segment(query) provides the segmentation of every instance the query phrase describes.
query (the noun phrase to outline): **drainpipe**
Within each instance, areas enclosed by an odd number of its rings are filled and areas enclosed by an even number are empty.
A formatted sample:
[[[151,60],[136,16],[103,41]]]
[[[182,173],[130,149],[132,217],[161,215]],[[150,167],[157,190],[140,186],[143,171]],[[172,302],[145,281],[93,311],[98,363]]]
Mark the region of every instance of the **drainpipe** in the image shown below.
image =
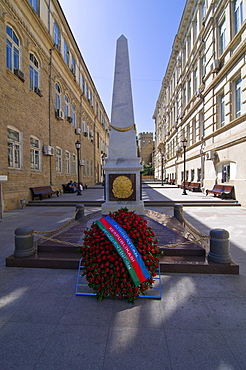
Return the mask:
[[[50,49],[49,52],[50,52],[49,73],[49,89],[48,108],[49,110],[48,114],[49,132],[49,145],[52,146],[52,138],[51,119],[51,103],[52,85],[52,51],[55,49]],[[50,163],[50,184],[51,186],[53,182],[52,175],[52,157],[51,155],[49,159]]]

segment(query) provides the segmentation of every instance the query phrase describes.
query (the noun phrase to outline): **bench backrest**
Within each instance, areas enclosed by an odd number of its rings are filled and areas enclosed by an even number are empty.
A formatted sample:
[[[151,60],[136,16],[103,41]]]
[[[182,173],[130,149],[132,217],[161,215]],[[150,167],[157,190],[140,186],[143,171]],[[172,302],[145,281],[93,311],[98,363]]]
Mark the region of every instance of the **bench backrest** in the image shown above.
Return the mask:
[[[200,183],[192,182],[191,181],[190,186],[199,188],[200,187]]]
[[[223,191],[224,190],[224,186],[220,184],[216,184],[216,186],[215,184],[212,190],[216,190]]]
[[[51,186],[43,186],[39,187],[31,187],[30,190],[31,190],[35,193],[38,193],[44,191],[50,190],[51,192],[52,188],[51,190]]]
[[[235,186],[226,185],[228,186],[223,186],[224,188],[224,192],[229,192],[233,191],[234,187]]]

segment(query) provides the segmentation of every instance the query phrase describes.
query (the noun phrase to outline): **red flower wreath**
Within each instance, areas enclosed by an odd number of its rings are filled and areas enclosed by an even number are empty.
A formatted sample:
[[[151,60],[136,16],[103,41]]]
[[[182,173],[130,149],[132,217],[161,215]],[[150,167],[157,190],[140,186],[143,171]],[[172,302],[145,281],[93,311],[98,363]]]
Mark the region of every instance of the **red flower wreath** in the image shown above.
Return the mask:
[[[82,249],[82,260],[84,268],[84,274],[88,282],[88,286],[91,287],[96,294],[98,299],[101,300],[108,296],[119,298],[127,298],[129,302],[134,302],[135,298],[146,293],[147,290],[152,287],[154,281],[153,277],[156,276],[156,270],[158,266],[160,252],[155,235],[151,228],[147,226],[147,222],[144,218],[125,208],[123,208],[108,215],[117,222],[125,231],[131,239],[142,258],[146,267],[150,273],[151,277],[137,287],[134,284],[129,273],[124,264],[122,259],[118,254],[114,246],[95,222],[92,224],[91,229],[84,230],[84,241]]]

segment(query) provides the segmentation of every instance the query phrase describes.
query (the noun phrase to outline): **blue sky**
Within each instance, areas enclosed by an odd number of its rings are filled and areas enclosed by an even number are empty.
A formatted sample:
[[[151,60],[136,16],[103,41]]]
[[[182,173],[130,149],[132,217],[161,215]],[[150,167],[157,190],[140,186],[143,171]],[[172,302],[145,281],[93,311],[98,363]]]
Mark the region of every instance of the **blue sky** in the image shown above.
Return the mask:
[[[128,40],[132,88],[135,121],[138,132],[154,132],[154,122],[152,118],[172,48],[173,42],[179,26],[186,0],[59,0],[61,6],[69,24],[107,113],[110,119],[111,113],[112,93],[116,45],[116,40],[123,34]]]

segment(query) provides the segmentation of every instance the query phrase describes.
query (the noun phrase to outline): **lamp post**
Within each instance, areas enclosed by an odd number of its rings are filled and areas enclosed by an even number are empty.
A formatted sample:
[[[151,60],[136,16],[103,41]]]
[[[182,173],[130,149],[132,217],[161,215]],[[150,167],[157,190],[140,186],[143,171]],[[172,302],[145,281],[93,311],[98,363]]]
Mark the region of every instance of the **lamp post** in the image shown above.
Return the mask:
[[[77,195],[82,195],[80,188],[80,161],[79,157],[81,145],[81,143],[78,139],[75,144],[75,146],[77,150],[77,162],[78,178],[78,190]]]
[[[183,191],[182,195],[187,195],[185,186],[186,174],[186,153],[187,139],[184,138],[182,141],[184,152],[184,184]]]

